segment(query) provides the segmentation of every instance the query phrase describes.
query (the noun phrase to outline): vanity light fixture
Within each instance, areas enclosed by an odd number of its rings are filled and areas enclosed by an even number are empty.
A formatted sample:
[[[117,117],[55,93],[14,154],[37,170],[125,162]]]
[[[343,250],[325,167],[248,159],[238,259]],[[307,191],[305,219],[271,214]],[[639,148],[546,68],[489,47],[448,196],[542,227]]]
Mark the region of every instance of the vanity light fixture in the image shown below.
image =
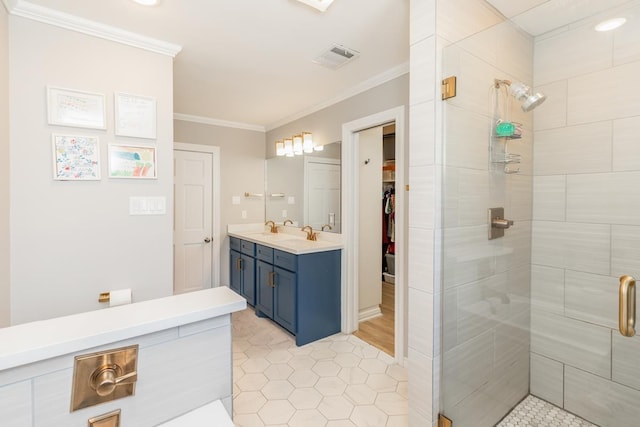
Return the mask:
[[[612,18],[614,19],[609,19],[601,22],[594,27],[595,30],[601,32],[611,31],[620,27],[626,23],[626,18]]]
[[[296,155],[301,155],[305,153],[311,153],[315,151],[323,151],[323,146],[315,143],[311,132],[302,132],[302,133],[282,140],[278,140],[275,142],[276,154],[278,156],[294,157]]]
[[[323,12],[332,4],[334,0],[297,0],[322,12]]]

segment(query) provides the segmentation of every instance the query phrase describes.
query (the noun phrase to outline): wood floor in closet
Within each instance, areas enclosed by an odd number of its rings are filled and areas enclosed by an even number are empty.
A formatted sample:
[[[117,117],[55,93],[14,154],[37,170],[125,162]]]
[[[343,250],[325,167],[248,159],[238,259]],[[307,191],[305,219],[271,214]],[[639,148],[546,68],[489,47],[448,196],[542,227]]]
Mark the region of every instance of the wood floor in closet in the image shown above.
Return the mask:
[[[394,357],[394,342],[395,320],[395,290],[394,285],[383,281],[382,284],[382,299],[381,308],[382,316],[363,322],[359,323],[359,330],[354,333],[354,335],[377,348]]]

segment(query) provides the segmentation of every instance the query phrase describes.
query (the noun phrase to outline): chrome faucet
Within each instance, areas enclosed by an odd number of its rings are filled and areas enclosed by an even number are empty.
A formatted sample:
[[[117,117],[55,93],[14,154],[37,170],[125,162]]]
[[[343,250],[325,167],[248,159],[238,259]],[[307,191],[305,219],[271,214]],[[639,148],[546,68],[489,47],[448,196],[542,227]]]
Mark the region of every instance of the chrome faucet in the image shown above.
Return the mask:
[[[328,227],[328,230],[332,230],[332,228],[330,224],[324,224],[321,229],[321,231],[325,231],[325,227]]]
[[[278,233],[278,229],[277,226],[274,221],[270,220],[265,222],[265,226],[266,225],[272,224],[270,226],[270,232],[273,233]]]
[[[285,227],[288,223],[292,225],[293,225],[293,221],[289,219],[286,219],[283,224]]]
[[[317,233],[314,233],[312,227],[307,225],[302,228],[301,231],[306,231],[307,235],[307,238],[305,239],[312,241],[316,241],[317,239]]]

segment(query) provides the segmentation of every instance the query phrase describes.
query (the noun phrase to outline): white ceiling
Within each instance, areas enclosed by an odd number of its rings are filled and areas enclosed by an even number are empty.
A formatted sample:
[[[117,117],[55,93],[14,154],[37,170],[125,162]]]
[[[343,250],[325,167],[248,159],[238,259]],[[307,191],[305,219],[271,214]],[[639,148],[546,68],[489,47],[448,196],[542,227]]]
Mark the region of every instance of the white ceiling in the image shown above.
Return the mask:
[[[321,106],[351,94],[373,82],[379,83],[408,71],[409,54],[409,0],[337,0],[323,13],[295,0],[161,0],[160,5],[151,8],[138,5],[129,0],[26,0],[30,3],[67,13],[182,46],[174,61],[174,112],[269,129]],[[534,36],[639,0],[485,0]],[[335,42],[360,52],[359,58],[336,70],[322,67],[311,62]],[[3,0],[12,3],[24,0]]]
[[[162,0],[156,7],[143,7],[129,0],[27,0],[32,3],[183,46],[174,63],[174,111],[183,114],[268,127],[293,115],[340,96],[368,79],[408,69],[409,49],[409,0],[336,0],[325,13],[294,0]],[[315,64],[311,61],[330,47],[333,42],[360,51],[360,57],[336,71]]]

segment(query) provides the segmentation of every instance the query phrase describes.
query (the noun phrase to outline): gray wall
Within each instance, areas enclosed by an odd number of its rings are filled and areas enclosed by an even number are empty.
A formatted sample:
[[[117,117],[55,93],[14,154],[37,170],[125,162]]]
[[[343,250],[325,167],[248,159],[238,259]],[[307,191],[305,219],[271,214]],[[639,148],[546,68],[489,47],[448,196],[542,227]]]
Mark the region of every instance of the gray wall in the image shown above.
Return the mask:
[[[264,197],[258,198],[245,198],[243,193],[247,192],[264,194],[265,161],[264,152],[264,132],[231,128],[178,120],[174,120],[174,142],[198,144],[220,147],[221,179],[220,185],[221,191],[220,222],[222,243],[221,248],[221,261],[220,276],[221,284],[228,284],[229,276],[228,240],[226,231],[229,224],[253,223],[264,222]],[[240,205],[232,205],[232,196],[239,196],[241,201]],[[242,219],[242,211],[246,211],[247,219]]]
[[[10,234],[9,211],[9,85],[8,66],[9,62],[8,43],[8,17],[5,7],[0,4],[0,327],[7,326],[10,321],[9,241]]]
[[[111,289],[132,288],[135,301],[171,295],[173,279],[172,242],[173,211],[172,194],[173,123],[172,88],[172,58],[21,18],[10,16],[10,132],[11,188],[11,292],[12,324],[53,317],[99,308],[98,293]],[[46,118],[46,85],[58,86],[106,94],[107,131],[47,125]],[[101,171],[101,181],[74,182],[53,180],[51,133],[97,135],[100,139]],[[114,137],[113,103],[114,90],[155,97],[157,101],[157,140]],[[109,179],[107,175],[107,144],[111,142],[152,145],[157,147],[158,180]],[[166,198],[167,215],[129,216],[129,196],[161,196]]]
[[[319,111],[268,131],[266,135],[266,158],[275,157],[275,141],[285,137],[289,137],[304,131],[313,132],[314,141],[323,145],[342,140],[342,125],[347,122],[402,105],[409,105],[409,75],[405,74],[399,77]]]

